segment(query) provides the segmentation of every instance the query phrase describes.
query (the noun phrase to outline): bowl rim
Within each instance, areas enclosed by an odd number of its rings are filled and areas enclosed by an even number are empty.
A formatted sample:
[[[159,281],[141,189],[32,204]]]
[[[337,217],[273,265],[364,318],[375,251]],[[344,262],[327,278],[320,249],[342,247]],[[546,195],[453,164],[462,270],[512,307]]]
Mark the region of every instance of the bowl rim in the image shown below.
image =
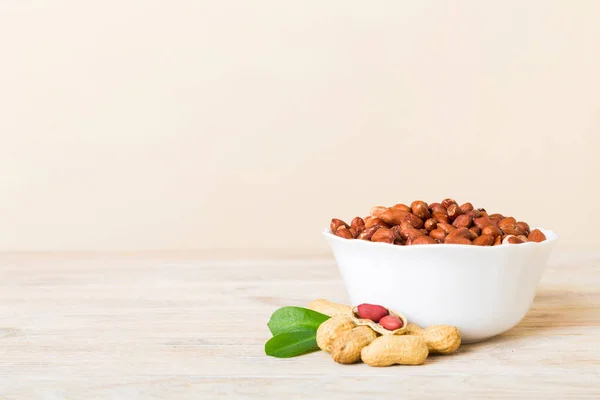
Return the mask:
[[[468,251],[503,251],[499,249],[507,249],[509,246],[478,246],[459,244],[449,244],[441,243],[422,245],[407,246],[405,245],[396,245],[380,242],[373,242],[365,240],[355,239],[347,239],[334,235],[331,231],[329,227],[326,227],[322,233],[328,240],[332,240],[341,241],[347,244],[365,246],[376,246],[388,248],[395,248],[395,251],[424,251],[443,248],[444,249],[471,249]],[[517,246],[510,246],[512,248],[529,248],[533,246],[544,245],[550,245],[557,241],[559,237],[554,231],[539,227],[534,227],[533,229],[538,229],[546,235],[546,240],[542,242],[528,242],[520,244]]]

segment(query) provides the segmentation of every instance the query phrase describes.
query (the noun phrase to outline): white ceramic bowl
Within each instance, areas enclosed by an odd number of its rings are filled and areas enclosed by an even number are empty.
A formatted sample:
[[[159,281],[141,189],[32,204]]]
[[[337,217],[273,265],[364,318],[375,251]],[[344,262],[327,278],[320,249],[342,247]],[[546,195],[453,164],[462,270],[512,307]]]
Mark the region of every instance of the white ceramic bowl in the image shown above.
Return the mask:
[[[361,240],[349,240],[333,235],[329,229],[323,233],[331,246],[352,304],[370,303],[383,305],[405,315],[409,321],[424,327],[436,324],[444,324],[458,326],[464,343],[481,341],[506,331],[514,326],[525,316],[533,301],[536,289],[552,249],[558,237],[554,232],[539,228],[548,237],[545,242],[482,247],[478,246],[442,244],[407,246],[398,246]]]

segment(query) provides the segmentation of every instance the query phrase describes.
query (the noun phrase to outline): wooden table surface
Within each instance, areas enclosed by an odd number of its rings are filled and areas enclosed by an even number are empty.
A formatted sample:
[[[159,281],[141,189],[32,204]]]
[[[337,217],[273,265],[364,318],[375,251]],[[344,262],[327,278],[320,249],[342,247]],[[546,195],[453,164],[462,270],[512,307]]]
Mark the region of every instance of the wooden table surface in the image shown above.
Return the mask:
[[[304,305],[314,298],[325,297],[342,302],[347,299],[333,260],[205,261],[191,257],[72,255],[0,256],[0,399],[134,399],[139,398],[188,399],[232,398],[249,399],[320,399],[473,398],[600,398],[600,252],[554,254],[541,282],[532,309],[517,327],[484,343],[463,346],[455,356],[431,357],[424,366],[373,368],[361,364],[345,366],[336,364],[323,351],[291,359],[277,359],[264,356],[263,344],[270,336],[266,323],[274,310],[284,305]]]

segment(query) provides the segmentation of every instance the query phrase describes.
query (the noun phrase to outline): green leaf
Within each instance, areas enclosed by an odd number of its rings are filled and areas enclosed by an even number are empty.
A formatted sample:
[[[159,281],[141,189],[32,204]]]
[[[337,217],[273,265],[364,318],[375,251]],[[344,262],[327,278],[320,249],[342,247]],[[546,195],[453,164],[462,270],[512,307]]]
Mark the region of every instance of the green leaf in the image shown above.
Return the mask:
[[[329,316],[317,312],[312,310],[300,307],[282,307],[273,313],[267,325],[273,335],[278,335],[283,333],[307,330],[311,330],[316,331],[321,323],[329,319]]]
[[[316,340],[316,330],[303,330],[301,331],[289,332],[276,335],[269,340],[265,345],[265,353],[270,356],[281,358],[288,358],[319,350]]]

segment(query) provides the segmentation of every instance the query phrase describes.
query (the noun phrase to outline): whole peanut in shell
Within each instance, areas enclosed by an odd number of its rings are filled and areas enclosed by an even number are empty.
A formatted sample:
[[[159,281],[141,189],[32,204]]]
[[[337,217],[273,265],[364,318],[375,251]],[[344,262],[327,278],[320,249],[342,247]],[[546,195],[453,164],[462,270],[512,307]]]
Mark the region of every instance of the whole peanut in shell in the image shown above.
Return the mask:
[[[423,329],[414,324],[408,323],[407,328],[406,335],[421,337],[425,342],[430,353],[445,354],[450,354],[455,352],[459,347],[461,343],[461,337],[457,328],[453,326],[441,325],[433,325],[425,329]]]
[[[343,315],[352,316],[352,307],[346,305],[333,302],[323,299],[317,299],[308,304],[307,308],[318,312],[331,317],[338,315]]]
[[[333,343],[342,333],[352,329],[357,326],[349,315],[336,315],[325,321],[318,327],[316,335],[316,340],[319,347],[322,351],[330,352]]]
[[[361,357],[361,352],[363,348],[371,343],[377,338],[377,334],[368,326],[358,326],[350,330],[342,333],[332,342],[331,351],[332,358],[335,362],[343,364],[351,364],[360,361]]]
[[[420,336],[396,335],[389,335],[387,336],[382,336],[376,339],[366,347],[362,348],[361,354],[361,358],[364,363],[370,366],[379,367],[384,367],[396,364],[405,365],[419,365],[424,363],[429,353],[425,342]]]

